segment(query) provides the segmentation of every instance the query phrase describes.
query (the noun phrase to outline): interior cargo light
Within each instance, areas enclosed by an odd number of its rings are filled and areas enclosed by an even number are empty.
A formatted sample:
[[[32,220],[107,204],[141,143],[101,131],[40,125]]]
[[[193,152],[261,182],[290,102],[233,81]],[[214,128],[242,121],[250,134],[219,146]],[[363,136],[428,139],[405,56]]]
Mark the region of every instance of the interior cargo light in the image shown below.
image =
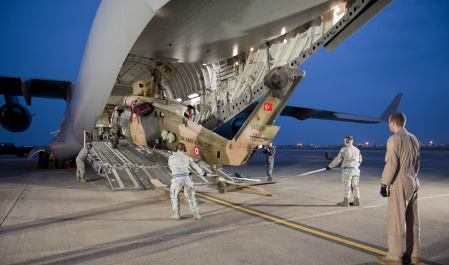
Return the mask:
[[[188,98],[191,99],[199,96],[199,94],[195,93],[188,95]]]

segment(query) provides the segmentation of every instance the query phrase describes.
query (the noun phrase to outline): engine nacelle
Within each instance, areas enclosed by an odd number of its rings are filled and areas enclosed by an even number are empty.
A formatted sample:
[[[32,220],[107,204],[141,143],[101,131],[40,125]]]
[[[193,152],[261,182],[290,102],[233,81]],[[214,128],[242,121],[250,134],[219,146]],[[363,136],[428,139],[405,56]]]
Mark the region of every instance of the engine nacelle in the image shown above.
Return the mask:
[[[14,103],[12,108],[6,104],[0,108],[0,124],[7,130],[13,132],[23,132],[29,128],[32,120],[32,116],[30,114],[29,110],[22,105],[18,103]]]

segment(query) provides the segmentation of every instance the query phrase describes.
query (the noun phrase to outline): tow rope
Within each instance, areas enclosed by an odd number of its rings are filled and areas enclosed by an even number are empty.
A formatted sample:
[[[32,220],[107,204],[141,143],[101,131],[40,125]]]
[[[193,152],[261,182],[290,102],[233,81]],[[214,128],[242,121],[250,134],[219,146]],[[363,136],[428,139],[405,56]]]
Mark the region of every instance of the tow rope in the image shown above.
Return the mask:
[[[301,174],[295,175],[280,179],[275,182],[277,182],[288,179],[295,177],[303,176],[307,175],[312,174],[326,170],[326,168],[321,168],[323,169],[320,169],[312,171],[306,172]]]

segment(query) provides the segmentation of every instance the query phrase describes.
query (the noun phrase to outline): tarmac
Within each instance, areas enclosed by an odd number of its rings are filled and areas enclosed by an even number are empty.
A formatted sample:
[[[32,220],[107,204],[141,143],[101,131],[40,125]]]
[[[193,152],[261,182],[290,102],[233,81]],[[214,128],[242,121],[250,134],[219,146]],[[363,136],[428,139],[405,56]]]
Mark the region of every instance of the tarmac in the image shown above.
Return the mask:
[[[0,156],[0,264],[228,264],[375,264],[375,258],[385,254],[387,250],[386,213],[387,199],[380,196],[380,182],[384,164],[385,151],[362,150],[363,160],[360,179],[361,207],[337,207],[336,202],[343,200],[343,190],[340,171],[334,170],[305,175],[300,174],[324,168],[330,163],[324,157],[325,150],[295,150],[277,149],[273,177],[277,183],[261,186],[273,196],[266,196],[239,190],[231,189],[224,193],[218,193],[215,187],[197,187],[197,198],[200,208],[201,220],[194,220],[187,204],[181,204],[181,221],[170,220],[172,213],[169,198],[155,190],[143,191],[112,191],[104,178],[98,175],[86,164],[86,183],[76,182],[75,169],[66,164],[65,169],[58,170],[51,166],[45,170],[37,169],[37,159],[28,160],[11,156]],[[421,151],[419,206],[421,226],[421,263],[426,264],[449,264],[449,151]],[[258,150],[247,167],[224,167],[229,171],[265,180],[264,157]],[[334,158],[338,153],[338,149],[330,150]]]

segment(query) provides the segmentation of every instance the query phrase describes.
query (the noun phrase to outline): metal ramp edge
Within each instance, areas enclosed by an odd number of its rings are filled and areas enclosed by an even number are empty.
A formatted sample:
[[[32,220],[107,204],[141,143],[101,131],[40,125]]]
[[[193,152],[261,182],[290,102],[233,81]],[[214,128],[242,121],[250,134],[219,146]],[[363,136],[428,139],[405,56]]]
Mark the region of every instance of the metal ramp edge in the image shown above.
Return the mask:
[[[109,142],[93,142],[93,147],[90,152],[89,157],[92,162],[91,165],[96,173],[106,178],[111,189],[115,191],[149,190],[160,188],[165,184],[168,188],[171,183],[171,172],[168,167],[168,159],[172,152],[158,149],[152,151],[151,149],[137,145],[127,140],[120,140],[119,146],[115,150]],[[208,165],[203,161],[199,160],[195,162],[201,167],[207,171],[208,176],[200,176],[191,169],[191,176],[195,186],[211,186],[215,185],[214,179],[210,176],[212,171]],[[221,168],[218,171],[219,177],[232,181],[233,179],[230,173]]]

